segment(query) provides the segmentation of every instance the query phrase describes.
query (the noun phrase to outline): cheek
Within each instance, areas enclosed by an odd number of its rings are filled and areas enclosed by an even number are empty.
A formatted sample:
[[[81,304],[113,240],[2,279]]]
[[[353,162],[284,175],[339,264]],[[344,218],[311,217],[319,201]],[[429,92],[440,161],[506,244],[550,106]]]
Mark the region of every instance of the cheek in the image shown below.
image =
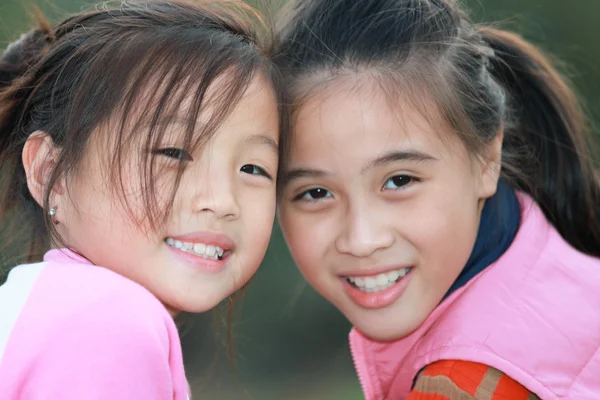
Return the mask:
[[[120,233],[125,237],[131,236],[130,231],[136,231],[146,215],[146,208],[144,204],[144,188],[140,171],[140,160],[134,156],[138,152],[125,153],[121,164],[114,164],[111,156],[114,152],[114,145],[92,140],[81,162],[77,167],[77,172],[69,182],[70,219],[73,223],[68,226],[69,231],[77,225],[85,231],[98,232],[100,236],[111,235]],[[162,195],[162,189],[155,192]],[[79,234],[70,232],[72,237]]]
[[[70,179],[68,185],[67,207],[61,211],[67,214],[64,225],[75,240],[80,236],[74,231],[80,228],[85,230],[89,226],[97,227],[94,231],[106,225],[108,230],[110,225],[114,222],[111,214],[114,210],[104,174],[97,170],[86,166],[81,168],[76,177]],[[102,234],[106,234],[103,229]]]
[[[431,279],[445,287],[454,281],[464,266],[471,253],[477,233],[478,224],[477,203],[467,196],[444,196],[436,199],[444,199],[421,204],[426,208],[422,209],[420,220],[412,223],[415,228],[411,229],[412,235],[411,240],[419,252],[423,268],[426,269]]]
[[[324,219],[315,220],[305,216],[300,215],[291,210],[286,210],[284,206],[281,211],[279,220],[286,242],[295,261],[298,267],[305,276],[309,282],[314,283],[315,271],[325,271],[321,268],[324,261],[325,250],[329,242],[329,234],[332,231],[325,227]]]
[[[243,224],[245,227],[244,232],[245,240],[249,245],[249,249],[252,253],[252,259],[259,259],[258,264],[262,260],[268,246],[270,239],[275,216],[275,211],[276,207],[275,200],[275,193],[264,189],[263,193],[255,193],[240,197],[244,203],[244,212],[247,217]]]

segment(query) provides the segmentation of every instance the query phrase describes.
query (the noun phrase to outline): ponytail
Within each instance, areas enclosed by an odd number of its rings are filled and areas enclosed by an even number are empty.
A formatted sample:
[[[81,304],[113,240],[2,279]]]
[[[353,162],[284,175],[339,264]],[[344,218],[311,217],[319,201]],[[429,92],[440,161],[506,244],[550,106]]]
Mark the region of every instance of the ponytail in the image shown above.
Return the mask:
[[[53,41],[53,36],[51,28],[45,20],[40,20],[40,27],[21,36],[21,38],[15,42],[10,44],[3,54],[0,60],[0,90],[12,84],[16,79],[20,77],[46,53],[49,45]]]
[[[507,165],[503,165],[505,173],[515,186],[531,195],[539,205],[548,219],[571,245],[581,251],[600,258],[600,183],[588,147],[593,142],[585,143],[589,130],[584,114],[573,92],[541,52],[515,34],[491,28],[479,28],[483,39],[494,51],[496,55],[491,59],[490,71],[497,83],[504,88],[508,103],[508,114],[506,118],[504,150],[509,156]],[[512,160],[509,155],[517,155]]]
[[[47,239],[47,230],[43,218],[40,219],[41,209],[33,199],[27,189],[21,155],[26,138],[26,133],[17,128],[23,117],[22,112],[33,88],[30,76],[36,65],[46,53],[53,40],[52,30],[47,21],[39,14],[39,27],[25,34],[17,41],[9,45],[0,58],[0,217],[0,221],[3,231],[3,237],[15,242],[25,240],[18,228],[23,226],[22,219],[33,221],[30,232],[29,247],[25,258],[29,261],[38,257],[45,250]],[[2,248],[12,248],[9,243],[3,241]]]

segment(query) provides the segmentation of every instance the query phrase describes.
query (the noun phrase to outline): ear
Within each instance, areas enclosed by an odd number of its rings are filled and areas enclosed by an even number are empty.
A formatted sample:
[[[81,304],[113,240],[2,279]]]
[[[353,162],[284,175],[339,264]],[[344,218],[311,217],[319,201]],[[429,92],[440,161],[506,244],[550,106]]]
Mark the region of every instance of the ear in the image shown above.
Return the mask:
[[[22,154],[22,160],[25,170],[27,182],[29,190],[33,197],[40,206],[43,206],[44,200],[50,179],[58,160],[59,149],[54,144],[53,140],[47,133],[40,131],[36,131],[29,136],[24,146]],[[57,182],[54,186],[50,195],[51,207],[57,206],[55,202],[59,201],[64,191],[62,182]]]
[[[495,138],[491,142],[487,144],[485,151],[481,158],[480,170],[481,182],[479,195],[481,199],[486,199],[492,196],[496,193],[498,182],[500,177],[502,158],[503,125],[501,125]]]

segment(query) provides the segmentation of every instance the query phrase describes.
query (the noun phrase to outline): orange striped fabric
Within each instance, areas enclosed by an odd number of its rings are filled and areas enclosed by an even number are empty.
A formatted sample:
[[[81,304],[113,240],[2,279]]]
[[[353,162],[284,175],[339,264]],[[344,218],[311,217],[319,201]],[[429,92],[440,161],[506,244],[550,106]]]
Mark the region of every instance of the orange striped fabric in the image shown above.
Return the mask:
[[[478,363],[454,360],[444,360],[432,364],[426,367],[418,376],[413,389],[406,400],[468,400],[472,399],[481,400],[540,400],[537,396],[509,377],[496,369]]]

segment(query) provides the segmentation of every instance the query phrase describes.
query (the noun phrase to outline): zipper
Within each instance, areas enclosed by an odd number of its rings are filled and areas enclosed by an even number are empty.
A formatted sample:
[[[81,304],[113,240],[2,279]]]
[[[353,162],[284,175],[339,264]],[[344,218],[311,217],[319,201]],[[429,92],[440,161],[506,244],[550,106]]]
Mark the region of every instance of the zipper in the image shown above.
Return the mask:
[[[367,366],[368,362],[367,361],[368,354],[365,350],[359,333],[354,328],[349,335],[350,350],[353,362],[365,399],[366,400],[383,400],[383,396],[378,395],[376,387],[373,384]]]

